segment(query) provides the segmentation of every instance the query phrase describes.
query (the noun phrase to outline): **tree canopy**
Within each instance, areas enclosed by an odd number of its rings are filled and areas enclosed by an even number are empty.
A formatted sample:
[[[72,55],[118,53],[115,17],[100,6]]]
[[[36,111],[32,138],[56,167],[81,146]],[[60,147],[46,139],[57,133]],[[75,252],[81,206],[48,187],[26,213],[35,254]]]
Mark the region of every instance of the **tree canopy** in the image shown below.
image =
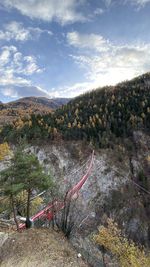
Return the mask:
[[[98,244],[102,246],[106,249],[110,251],[113,255],[115,255],[118,260],[121,267],[142,267],[140,266],[146,267],[150,266],[150,256],[145,253],[144,249],[137,246],[132,240],[128,240],[122,233],[118,226],[113,220],[109,219],[108,220],[108,225],[107,227],[103,226],[99,228],[99,230],[98,234],[94,236],[94,241]]]
[[[58,109],[54,113],[43,115],[39,115],[31,114],[30,119],[26,118],[19,119],[15,122],[5,127],[2,131],[1,136],[5,139],[13,142],[18,140],[19,137],[25,136],[29,142],[40,140],[53,140],[62,138],[66,140],[84,140],[95,144],[100,147],[104,147],[113,146],[114,142],[120,138],[128,137],[132,136],[133,131],[138,130],[143,130],[150,133],[150,96],[149,83],[150,75],[148,74],[126,82],[121,83],[113,87],[106,87],[97,89],[80,96],[72,100],[66,105]]]

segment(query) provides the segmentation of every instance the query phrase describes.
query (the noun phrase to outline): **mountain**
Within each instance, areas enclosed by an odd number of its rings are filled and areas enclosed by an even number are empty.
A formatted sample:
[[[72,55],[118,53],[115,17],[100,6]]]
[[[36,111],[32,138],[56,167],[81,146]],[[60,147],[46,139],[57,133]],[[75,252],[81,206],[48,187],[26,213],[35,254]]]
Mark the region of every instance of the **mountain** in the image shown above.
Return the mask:
[[[65,194],[68,190],[83,178],[87,177],[85,174],[90,164],[91,153],[94,147],[94,160],[90,175],[78,195],[75,203],[75,199],[73,199],[73,209],[71,214],[74,222],[73,229],[73,233],[70,237],[70,241],[78,250],[91,266],[95,267],[108,265],[116,267],[121,266],[108,257],[114,253],[107,254],[107,246],[95,246],[92,237],[99,227],[106,226],[109,218],[113,219],[118,225],[124,237],[124,233],[131,242],[133,241],[149,251],[150,245],[150,200],[149,196],[150,192],[150,87],[150,74],[148,73],[129,81],[126,81],[115,86],[99,88],[73,99],[65,105],[59,108],[54,112],[45,115],[33,114],[29,117],[19,118],[13,124],[3,127],[1,134],[1,142],[8,141],[13,144],[18,141],[22,137],[26,137],[29,144],[30,148],[42,162],[46,170],[50,169],[57,185],[61,192],[61,196]],[[6,158],[6,162],[0,164],[1,169],[9,165]],[[112,240],[108,234],[108,240],[111,245]],[[49,191],[48,195],[47,203],[49,203]],[[143,266],[150,266],[149,264]]]
[[[67,140],[83,140],[91,142],[99,147],[106,147],[113,146],[114,142],[120,138],[130,137],[135,130],[143,130],[149,132],[150,130],[150,73],[146,73],[130,81],[126,81],[114,86],[99,88],[73,99],[67,104],[59,108],[52,114],[33,116],[30,119],[30,124],[28,119],[16,124],[18,129],[12,127],[13,139],[14,141],[16,135],[25,134],[29,140],[36,139],[54,139],[60,137]],[[29,123],[31,131],[28,129]]]
[[[13,108],[18,108],[16,107],[24,108],[28,108],[36,106],[40,108],[46,108],[46,107],[51,109],[55,109],[61,106],[62,105],[67,104],[70,99],[66,98],[58,98],[50,99],[43,97],[26,97],[15,101],[11,102],[8,103],[9,106]]]
[[[89,176],[79,193],[76,200],[73,197],[73,202],[69,209],[69,217],[64,218],[71,218],[71,225],[67,219],[67,227],[73,228],[69,241],[89,264],[88,266],[100,267],[119,267],[120,265],[116,263],[116,258],[110,258],[110,253],[102,247],[94,245],[93,237],[99,227],[107,224],[107,219],[112,218],[121,228],[123,233],[132,240],[146,247],[146,249],[150,248],[150,200],[148,192],[150,192],[150,183],[149,179],[150,167],[147,166],[149,157],[150,145],[150,136],[138,132],[134,136],[134,148],[131,152],[124,144],[120,145],[114,145],[114,148],[100,149],[95,149],[94,156],[94,162]],[[44,144],[43,140],[35,144],[33,139],[29,148],[40,160],[45,170],[50,170],[58,189],[61,193],[57,199],[62,198],[68,190],[77,184],[85,175],[91,160],[91,146],[83,142],[75,141],[47,142]],[[60,238],[58,244],[54,239],[50,239],[49,235],[52,229],[52,224],[48,226],[48,221],[43,218],[34,223],[34,230],[39,225],[39,231],[32,239],[32,229],[19,233],[13,232],[12,236],[8,235],[9,238],[0,249],[0,257],[2,266],[13,266],[12,262],[19,263],[15,266],[21,266],[21,262],[26,263],[27,257],[35,261],[30,265],[35,267],[34,263],[39,260],[39,254],[43,264],[37,262],[37,266],[58,266],[62,266],[62,260],[59,264],[59,256],[63,256],[61,248],[65,246],[65,240]],[[51,202],[51,194],[49,191],[44,195],[43,204],[39,206],[38,211]],[[8,157],[4,162],[0,162],[0,171],[9,166]],[[58,254],[54,257],[53,246],[55,242]],[[1,201],[0,210],[4,206],[6,210],[6,203]],[[110,240],[110,245],[112,241],[108,235],[106,240]],[[53,265],[51,263],[52,258],[56,261]],[[147,267],[150,265],[132,265]],[[16,145],[11,146],[15,152]],[[59,232],[56,226],[54,233]],[[43,231],[47,232],[42,239]],[[50,261],[48,265],[45,264],[47,259]],[[103,258],[107,259],[107,266],[104,261]],[[47,247],[44,242],[52,245]],[[61,215],[67,213],[60,213],[62,219],[65,217]],[[51,252],[47,258],[47,251]],[[78,263],[74,266],[83,266]],[[0,219],[0,230],[2,233],[1,224]],[[12,239],[15,240],[12,247]],[[66,266],[67,257],[64,261]],[[5,216],[3,212],[0,217]],[[42,255],[37,253],[43,251]],[[46,231],[46,227],[51,227]],[[42,240],[42,243],[36,240]],[[58,261],[58,265],[55,264]]]
[[[4,121],[8,123],[13,121],[19,117],[22,116],[20,117],[31,115],[32,113],[39,114],[46,114],[51,112],[61,106],[67,103],[70,99],[64,98],[60,98],[50,99],[43,97],[25,97],[27,98],[22,98],[18,100],[4,104],[1,101],[0,104],[0,124],[2,124],[5,122]]]

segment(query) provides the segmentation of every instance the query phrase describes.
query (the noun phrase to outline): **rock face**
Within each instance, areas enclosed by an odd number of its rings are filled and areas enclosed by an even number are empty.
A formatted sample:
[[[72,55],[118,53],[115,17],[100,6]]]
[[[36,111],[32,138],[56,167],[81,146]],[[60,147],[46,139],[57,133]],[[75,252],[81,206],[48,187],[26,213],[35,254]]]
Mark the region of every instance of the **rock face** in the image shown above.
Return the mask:
[[[124,148],[116,147],[116,150],[112,150],[108,149],[96,151],[91,175],[79,193],[78,198],[76,201],[76,226],[72,234],[71,239],[72,244],[80,251],[93,267],[103,266],[102,254],[98,248],[93,243],[90,236],[96,231],[99,225],[105,223],[107,218],[110,217],[117,221],[121,227],[125,230],[126,234],[134,240],[145,245],[149,245],[149,229],[148,210],[144,206],[147,201],[145,198],[145,193],[136,186],[132,181],[134,178],[138,184],[138,174],[143,167],[144,169],[144,162],[149,154],[149,137],[137,132],[134,137],[135,145],[135,151],[130,154]],[[32,149],[37,155],[40,161],[44,164],[46,169],[50,168],[61,189],[61,191],[65,193],[69,187],[79,181],[86,169],[86,165],[82,168],[81,168],[91,153],[90,149],[83,149],[81,145],[76,143],[61,145],[52,145],[41,148],[37,147],[32,147]]]
[[[99,201],[103,207],[104,199],[109,196],[109,195],[112,190],[117,190],[122,185],[126,184],[128,176],[127,171],[129,166],[124,164],[121,176],[117,172],[117,167],[114,162],[110,163],[113,156],[109,150],[109,158],[108,155],[108,151],[95,152],[94,162],[91,174],[81,190],[76,201],[75,212],[75,227],[71,235],[70,240],[73,245],[93,267],[103,267],[103,256],[100,250],[96,247],[91,238],[91,234],[96,230],[100,223],[100,215],[98,210],[97,212],[97,207],[99,207]],[[85,173],[90,161],[91,153],[91,149],[82,150],[81,144],[71,143],[73,144],[59,145],[50,145],[42,148],[36,147],[31,147],[30,150],[36,154],[40,162],[44,165],[48,173],[50,168],[60,189],[64,196],[66,191],[78,182]],[[111,258],[110,258],[111,266],[113,267],[117,267],[116,261],[113,266]],[[107,266],[109,266],[108,262]]]
[[[114,150],[108,149],[95,151],[95,157],[92,171],[90,176],[79,193],[73,213],[75,216],[75,226],[72,232],[70,239],[72,243],[88,262],[94,267],[104,266],[104,257],[108,263],[105,266],[117,267],[117,263],[112,263],[112,259],[108,255],[104,255],[96,245],[92,242],[92,235],[96,232],[99,225],[106,223],[107,218],[111,217],[122,227],[127,235],[135,241],[145,245],[149,247],[150,233],[150,224],[149,219],[150,213],[149,206],[149,201],[146,193],[137,186],[137,184],[149,191],[149,183],[145,184],[141,177],[139,180],[139,174],[142,170],[144,175],[149,177],[149,163],[146,161],[149,155],[150,147],[150,137],[138,132],[134,133],[134,147],[131,152],[127,151],[125,147],[117,146]],[[62,193],[65,193],[71,185],[75,185],[86,171],[88,165],[87,160],[90,156],[92,150],[80,143],[68,143],[50,144],[42,147],[34,146],[30,147],[30,150],[35,153],[40,161],[44,166],[47,172],[51,171]]]

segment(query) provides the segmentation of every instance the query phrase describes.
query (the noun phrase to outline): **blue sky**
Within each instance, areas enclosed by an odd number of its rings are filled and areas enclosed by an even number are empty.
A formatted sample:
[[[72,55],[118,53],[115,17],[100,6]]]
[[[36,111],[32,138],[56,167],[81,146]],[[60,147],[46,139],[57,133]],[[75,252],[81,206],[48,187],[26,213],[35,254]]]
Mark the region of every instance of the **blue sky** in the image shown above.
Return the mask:
[[[121,81],[130,79],[145,72],[150,71],[150,0],[25,0],[0,0],[0,101],[5,102],[11,101],[21,97],[32,96],[59,97],[73,97],[92,89],[106,85],[115,84]]]

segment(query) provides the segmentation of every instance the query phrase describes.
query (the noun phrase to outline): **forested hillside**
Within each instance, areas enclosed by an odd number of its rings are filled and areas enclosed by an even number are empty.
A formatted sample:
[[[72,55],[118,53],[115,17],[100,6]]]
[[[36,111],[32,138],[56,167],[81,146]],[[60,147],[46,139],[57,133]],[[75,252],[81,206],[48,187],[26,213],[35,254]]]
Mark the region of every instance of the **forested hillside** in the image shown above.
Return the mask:
[[[0,102],[0,125],[3,125],[7,123],[11,123],[15,121],[16,119],[26,117],[26,119],[30,119],[31,114],[38,114],[42,115],[47,114],[58,108],[64,104],[65,104],[71,99],[64,98],[60,98],[50,99],[43,97],[25,97],[27,98],[22,98],[18,100],[4,104],[5,103]]]
[[[2,138],[8,139],[9,141],[16,140],[22,136],[26,136],[27,140],[30,141],[38,139],[48,139],[52,140],[58,138],[90,141],[100,147],[113,146],[114,141],[120,138],[132,136],[133,130],[143,130],[149,132],[150,130],[150,74],[147,73],[132,80],[118,84],[117,86],[100,88],[87,93],[76,98],[57,110],[54,114],[47,114],[43,116],[39,115],[32,115],[30,119],[25,118],[17,121],[15,123],[4,128],[2,132]]]

